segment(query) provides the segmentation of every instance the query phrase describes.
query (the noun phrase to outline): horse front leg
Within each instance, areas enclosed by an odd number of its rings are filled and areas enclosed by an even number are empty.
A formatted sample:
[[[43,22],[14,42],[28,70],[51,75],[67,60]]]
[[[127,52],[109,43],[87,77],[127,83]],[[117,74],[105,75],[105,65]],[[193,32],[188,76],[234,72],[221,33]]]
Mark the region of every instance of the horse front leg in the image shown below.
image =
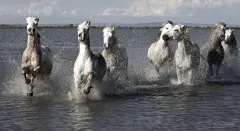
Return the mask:
[[[28,86],[30,84],[31,80],[27,77],[27,73],[25,72],[27,72],[27,68],[25,67],[23,67],[21,68],[22,74],[24,77],[25,82]]]
[[[29,85],[31,82],[31,78],[30,80],[27,76],[27,73],[24,72],[23,74],[24,78],[26,84]]]
[[[209,69],[210,75],[212,78],[213,74],[213,71],[212,64],[209,64]]]
[[[80,90],[81,87],[79,86],[82,86],[83,82],[83,75],[81,74],[75,74],[74,77],[74,89],[72,89],[72,91],[75,96],[75,98],[79,98],[80,94],[79,88]]]
[[[216,70],[216,75],[218,75],[219,69],[221,64],[218,64]]]
[[[36,77],[35,73],[34,75],[32,74],[31,76],[31,80],[29,81],[31,81],[28,87],[28,91],[27,96],[33,96],[33,91],[34,85],[33,84]]]
[[[87,77],[87,82],[86,87],[83,91],[85,95],[86,93],[86,95],[90,93],[91,88],[93,88],[91,84],[92,84],[93,78],[93,73],[89,73]]]

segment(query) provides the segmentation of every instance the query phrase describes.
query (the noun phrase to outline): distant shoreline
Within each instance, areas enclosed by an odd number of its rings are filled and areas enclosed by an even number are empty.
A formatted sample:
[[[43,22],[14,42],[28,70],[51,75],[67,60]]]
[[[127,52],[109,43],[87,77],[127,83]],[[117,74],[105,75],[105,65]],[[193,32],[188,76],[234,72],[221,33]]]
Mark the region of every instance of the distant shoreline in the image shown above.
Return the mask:
[[[53,26],[47,25],[43,26],[39,26],[39,28],[44,29],[77,29],[77,26],[72,24],[68,24],[70,25],[65,25]],[[159,26],[160,27],[155,26],[151,27],[147,26],[140,27],[136,26],[115,26],[116,28],[121,29],[157,29],[161,27]],[[4,24],[0,24],[0,29],[24,29],[27,27],[24,25],[12,25]],[[213,28],[210,26],[203,27],[197,26],[187,26],[190,28],[197,28],[204,29]],[[91,26],[91,28],[96,29],[101,29],[105,27],[103,26]],[[236,29],[240,29],[240,27],[236,26],[238,27],[227,27],[229,28]]]

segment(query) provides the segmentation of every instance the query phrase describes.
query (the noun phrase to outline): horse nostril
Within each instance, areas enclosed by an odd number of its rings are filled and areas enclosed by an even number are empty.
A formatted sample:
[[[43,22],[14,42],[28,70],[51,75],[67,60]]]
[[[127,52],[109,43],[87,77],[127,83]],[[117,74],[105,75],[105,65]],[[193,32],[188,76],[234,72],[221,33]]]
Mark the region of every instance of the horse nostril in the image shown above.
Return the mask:
[[[165,40],[169,37],[165,34],[162,36],[164,40]]]
[[[30,29],[29,27],[28,32],[31,32],[31,28]]]
[[[35,32],[35,29],[33,29],[33,32]]]

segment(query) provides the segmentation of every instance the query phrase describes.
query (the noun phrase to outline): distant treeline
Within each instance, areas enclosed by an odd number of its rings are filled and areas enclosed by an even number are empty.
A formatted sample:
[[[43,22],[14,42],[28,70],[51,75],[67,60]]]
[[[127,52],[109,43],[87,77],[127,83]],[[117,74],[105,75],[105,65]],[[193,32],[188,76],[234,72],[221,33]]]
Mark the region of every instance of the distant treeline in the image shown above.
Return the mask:
[[[77,27],[77,25],[71,24],[67,25],[58,25],[60,26],[55,25],[53,26],[49,25],[39,26],[39,28],[55,29],[76,29]],[[0,29],[24,29],[27,27],[24,25],[12,25],[4,24],[0,24]],[[116,26],[116,28],[121,29],[151,29],[160,28],[160,26],[158,27],[142,27],[126,26]],[[91,26],[91,28],[100,29],[104,28],[104,26]],[[189,27],[192,28],[203,28],[201,29],[207,28],[211,28],[210,26],[204,27],[196,26],[194,27]],[[240,29],[240,27],[229,27],[227,28]]]

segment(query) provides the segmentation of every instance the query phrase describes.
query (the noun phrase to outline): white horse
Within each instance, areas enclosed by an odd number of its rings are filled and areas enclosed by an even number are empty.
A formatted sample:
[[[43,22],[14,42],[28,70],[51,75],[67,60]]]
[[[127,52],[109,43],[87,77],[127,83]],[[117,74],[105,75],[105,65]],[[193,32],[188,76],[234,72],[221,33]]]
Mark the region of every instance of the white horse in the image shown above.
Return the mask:
[[[238,51],[237,42],[235,36],[233,33],[233,29],[227,29],[225,32],[225,38],[223,42],[222,40],[222,44],[224,51],[224,58],[223,63],[225,64],[229,64],[234,61],[231,60],[236,60],[236,59],[238,55],[239,49]]]
[[[156,42],[152,43],[148,50],[148,59],[153,66],[154,66],[156,70],[160,75],[160,70],[162,66],[170,61],[171,57],[171,53],[169,45],[168,40],[164,40],[162,37],[164,33],[173,28],[173,23],[171,21],[167,21],[169,22],[164,23],[162,28],[160,30],[160,34],[159,32],[160,37],[159,38]],[[167,66],[169,66],[168,64]],[[168,72],[169,74],[169,71]]]
[[[100,82],[102,81],[104,76],[105,76],[106,70],[106,63],[104,57],[100,54],[95,54],[91,51],[90,46],[89,29],[90,25],[90,21],[86,21],[84,22],[78,26],[78,32],[79,50],[80,48],[79,53],[74,65],[74,78],[75,90],[73,91],[77,91],[79,92],[76,93],[80,93],[79,90],[82,89],[83,93],[85,94],[89,94],[94,82],[96,81]]]
[[[178,80],[178,84],[193,84],[193,83],[195,79],[195,75],[197,74],[197,70],[200,62],[200,49],[198,45],[191,42],[190,37],[188,30],[184,25],[179,24],[177,25],[176,25],[171,29],[162,35],[164,40],[173,39],[177,41],[178,46],[174,56],[175,60],[176,70]]]
[[[40,36],[38,32],[38,24],[39,18],[35,17],[28,17],[26,18],[27,28],[27,32],[28,36],[27,47],[24,51],[22,57],[21,70],[25,80],[25,82],[28,86],[28,91],[27,95],[29,96],[33,96],[33,91],[32,91],[34,86],[33,83],[37,75],[48,76],[50,76],[52,69],[52,63],[53,65],[52,59],[53,55],[52,57],[51,51],[48,47],[44,46],[41,46],[40,40]]]
[[[127,53],[126,48],[118,46],[118,40],[115,35],[115,28],[111,26],[107,27],[106,26],[103,30],[103,39],[104,47],[105,47],[102,53],[102,54],[106,61],[107,65],[107,70],[109,74],[114,73],[119,73],[125,77],[127,78],[128,70],[128,57]]]

